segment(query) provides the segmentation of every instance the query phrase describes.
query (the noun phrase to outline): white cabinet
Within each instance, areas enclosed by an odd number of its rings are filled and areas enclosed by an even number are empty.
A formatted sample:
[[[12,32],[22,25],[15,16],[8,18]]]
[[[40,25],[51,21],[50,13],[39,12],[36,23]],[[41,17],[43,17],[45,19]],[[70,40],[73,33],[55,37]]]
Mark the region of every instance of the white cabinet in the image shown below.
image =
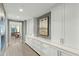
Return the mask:
[[[54,43],[49,41],[50,42],[46,41],[45,41],[41,39],[40,40],[36,39],[32,38],[34,39],[31,38],[29,39],[27,39],[26,42],[30,47],[31,45],[31,49],[32,47],[39,55],[44,56],[78,56],[79,55],[78,51],[79,53],[79,50],[67,47],[63,45],[57,44]]]
[[[71,4],[65,4],[65,14],[64,12],[65,16],[65,41],[64,41],[66,46],[69,46],[70,47],[79,49],[79,4],[73,3],[75,4],[69,3]]]
[[[39,42],[41,43],[40,46],[40,51],[44,53],[45,56],[57,56],[57,49],[56,48],[49,45],[43,42]]]
[[[30,46],[36,51],[37,51],[37,53],[43,56],[57,56],[57,48],[53,47],[52,47],[49,45],[41,41],[39,41],[35,39],[26,39],[26,43]]]
[[[52,29],[51,34],[51,40],[56,43],[58,43],[56,44],[60,43],[60,40],[63,39],[64,39],[64,4],[59,4],[57,5],[51,9],[51,31]]]
[[[63,52],[62,51],[60,56],[75,56],[75,55],[67,53],[66,51],[65,53]]]
[[[64,51],[61,51],[60,49],[60,56],[78,56],[75,54]]]

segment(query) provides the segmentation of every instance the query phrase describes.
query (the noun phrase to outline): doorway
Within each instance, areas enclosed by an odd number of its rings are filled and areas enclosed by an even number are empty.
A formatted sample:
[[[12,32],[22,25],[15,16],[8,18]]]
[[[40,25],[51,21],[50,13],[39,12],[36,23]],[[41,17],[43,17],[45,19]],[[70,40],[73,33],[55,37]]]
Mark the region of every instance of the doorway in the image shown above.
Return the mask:
[[[9,40],[8,45],[9,45],[13,44],[18,41],[22,41],[22,22],[18,21],[9,21],[9,38],[8,42]]]

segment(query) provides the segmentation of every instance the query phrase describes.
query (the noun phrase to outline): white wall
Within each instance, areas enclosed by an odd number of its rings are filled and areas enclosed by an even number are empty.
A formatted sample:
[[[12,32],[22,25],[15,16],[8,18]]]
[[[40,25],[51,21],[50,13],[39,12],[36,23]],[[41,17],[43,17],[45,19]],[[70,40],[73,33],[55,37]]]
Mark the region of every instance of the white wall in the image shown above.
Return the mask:
[[[79,49],[79,25],[78,27],[79,23],[79,4],[57,4],[51,8],[51,40],[48,41],[52,42],[51,41],[55,43],[64,45],[64,46],[72,48],[76,48]],[[31,35],[29,36],[34,35],[34,27],[33,29],[34,25],[33,27],[34,24],[33,19],[31,20],[27,20],[27,34],[28,36]],[[28,40],[31,45],[35,45],[32,43],[32,40],[31,43],[29,39],[25,39]],[[43,46],[44,47],[41,43],[42,46],[42,47],[40,47],[40,49],[38,50],[43,51],[42,49],[44,48],[42,48]],[[56,50],[52,48],[53,50],[52,51],[56,52]],[[53,53],[50,55],[55,55],[57,54],[53,54]],[[47,56],[48,54],[50,52],[47,52]],[[38,45],[35,47],[34,48],[38,47]],[[37,40],[36,43],[38,42]]]
[[[34,19],[31,19],[27,20],[27,26],[26,24],[27,28],[27,36],[34,36]]]

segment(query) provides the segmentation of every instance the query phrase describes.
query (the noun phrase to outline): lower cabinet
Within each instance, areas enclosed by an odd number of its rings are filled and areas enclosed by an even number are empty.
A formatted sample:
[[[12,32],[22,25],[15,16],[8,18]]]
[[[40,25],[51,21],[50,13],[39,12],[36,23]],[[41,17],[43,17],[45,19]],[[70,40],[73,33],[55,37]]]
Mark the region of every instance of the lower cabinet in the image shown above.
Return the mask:
[[[57,52],[58,56],[79,56],[79,55],[69,51],[62,49],[59,48]]]
[[[61,52],[60,56],[73,56],[73,55],[66,52],[64,53],[65,52]]]
[[[70,52],[62,51],[60,49],[60,56],[78,56],[76,54],[68,53]]]
[[[39,55],[44,56],[57,56],[57,48],[53,47],[51,47],[51,46],[44,43],[40,41],[36,40],[32,39],[34,40],[30,39],[28,39],[27,38],[26,43],[34,49]]]
[[[44,56],[75,56],[75,54],[67,52],[68,51],[63,50],[53,46],[47,44],[41,41],[39,41],[35,39],[28,39],[27,38],[26,43],[28,43],[29,47],[30,45],[32,49],[33,48],[39,55]]]

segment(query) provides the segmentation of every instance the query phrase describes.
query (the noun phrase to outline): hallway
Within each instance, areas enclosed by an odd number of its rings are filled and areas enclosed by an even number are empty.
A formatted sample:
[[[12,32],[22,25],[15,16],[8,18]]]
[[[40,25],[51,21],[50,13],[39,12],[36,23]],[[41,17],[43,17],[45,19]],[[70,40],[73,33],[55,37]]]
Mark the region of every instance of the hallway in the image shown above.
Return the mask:
[[[5,56],[3,55],[8,56],[40,56],[38,55],[43,56],[79,56],[79,2],[78,4],[74,4],[68,3],[70,4],[62,3],[64,4],[60,3],[28,3],[30,4],[26,3],[4,3],[0,4],[0,14],[1,12],[0,21],[0,56]],[[22,36],[22,40],[21,38]],[[14,36],[16,37],[13,37]]]
[[[38,54],[33,51],[29,46],[23,43],[21,39],[18,38],[16,39],[13,37],[10,42],[9,44],[9,48],[8,46],[5,53],[5,56],[38,56]]]

